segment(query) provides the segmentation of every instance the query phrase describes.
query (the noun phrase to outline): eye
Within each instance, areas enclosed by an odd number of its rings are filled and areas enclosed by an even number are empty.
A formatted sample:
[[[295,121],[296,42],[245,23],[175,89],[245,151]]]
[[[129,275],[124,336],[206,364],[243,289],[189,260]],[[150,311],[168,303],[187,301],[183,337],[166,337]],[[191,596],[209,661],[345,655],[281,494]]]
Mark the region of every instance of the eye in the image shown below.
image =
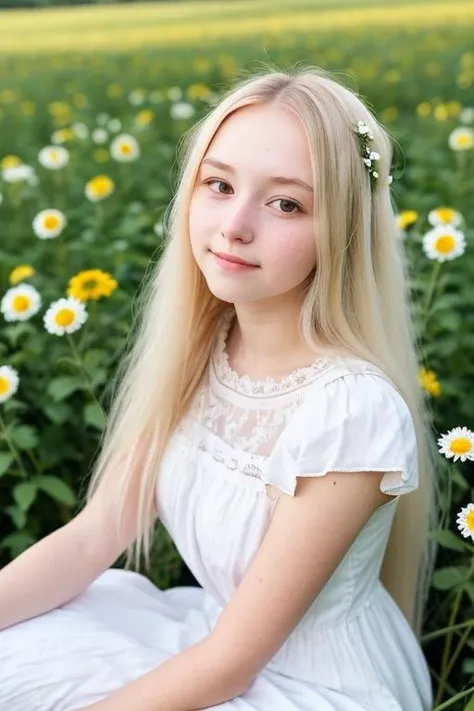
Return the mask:
[[[230,189],[230,185],[224,181],[220,179],[210,179],[206,181],[205,180],[205,184],[210,186],[216,184],[221,184],[226,186]],[[217,190],[218,193],[225,194],[230,194],[228,193],[223,193],[219,190]],[[212,191],[216,192],[215,190]]]
[[[299,204],[294,201],[289,199],[280,198],[272,202],[281,202],[281,211],[286,214],[296,214],[296,212],[301,212],[301,208]],[[297,208],[295,210],[290,208]]]

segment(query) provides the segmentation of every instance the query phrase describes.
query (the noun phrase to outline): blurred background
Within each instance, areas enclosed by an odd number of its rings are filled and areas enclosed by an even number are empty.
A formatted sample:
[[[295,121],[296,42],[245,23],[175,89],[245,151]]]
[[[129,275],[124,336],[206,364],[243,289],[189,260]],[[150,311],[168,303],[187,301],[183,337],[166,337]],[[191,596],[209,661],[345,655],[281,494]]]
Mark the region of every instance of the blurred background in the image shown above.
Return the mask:
[[[202,116],[236,77],[269,61],[283,69],[300,62],[324,67],[359,94],[391,133],[395,147],[392,190],[399,239],[404,241],[409,267],[413,312],[420,348],[420,381],[432,411],[437,432],[451,447],[439,453],[438,477],[442,503],[441,527],[431,534],[439,544],[422,643],[431,668],[437,708],[474,710],[474,622],[473,537],[474,379],[474,199],[474,3],[461,0],[395,2],[388,0],[177,0],[165,2],[70,2],[55,0],[0,0],[0,567],[76,513],[103,430],[110,394],[108,387],[124,347],[141,282],[149,266],[159,259],[164,232],[163,215],[176,186],[177,148],[184,131]],[[164,530],[158,526],[151,578],[161,587],[194,582]],[[458,515],[462,508],[466,535],[461,535]]]

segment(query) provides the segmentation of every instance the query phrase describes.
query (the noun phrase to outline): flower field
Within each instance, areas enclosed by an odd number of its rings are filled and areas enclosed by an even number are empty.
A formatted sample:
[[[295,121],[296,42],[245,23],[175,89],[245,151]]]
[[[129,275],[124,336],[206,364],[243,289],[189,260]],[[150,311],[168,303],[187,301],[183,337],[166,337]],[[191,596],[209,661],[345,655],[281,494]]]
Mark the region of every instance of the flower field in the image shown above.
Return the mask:
[[[466,2],[413,2],[405,6],[387,1],[372,5],[346,0],[330,5],[308,0],[236,0],[232,3],[210,2],[151,4],[0,13],[0,566],[75,515],[107,415],[111,380],[126,342],[148,266],[159,259],[166,224],[163,219],[175,186],[177,145],[184,131],[212,105],[233,77],[269,61],[282,68],[300,61],[325,67],[359,92],[393,136],[397,152],[391,186],[400,238],[406,246],[420,356],[420,381],[433,412],[441,508],[439,529],[431,533],[439,547],[422,642],[433,674],[437,708],[474,710],[474,484],[474,400],[470,393],[474,380],[474,59],[471,30],[474,6]],[[180,578],[180,558],[163,530],[157,530],[154,581],[164,588]]]

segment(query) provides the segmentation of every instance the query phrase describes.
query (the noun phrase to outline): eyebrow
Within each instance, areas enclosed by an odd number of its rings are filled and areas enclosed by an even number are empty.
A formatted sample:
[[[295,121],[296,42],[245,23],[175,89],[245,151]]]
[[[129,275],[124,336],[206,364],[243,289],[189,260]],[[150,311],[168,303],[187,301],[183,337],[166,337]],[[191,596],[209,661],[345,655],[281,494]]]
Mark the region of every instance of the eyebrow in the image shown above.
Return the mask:
[[[269,182],[287,185],[293,184],[302,188],[311,193],[313,193],[313,188],[301,179],[297,178],[290,178],[282,176],[274,176],[269,178]],[[210,164],[222,170],[235,174],[235,170],[229,165],[215,159],[209,158],[202,159],[201,165],[206,164]]]

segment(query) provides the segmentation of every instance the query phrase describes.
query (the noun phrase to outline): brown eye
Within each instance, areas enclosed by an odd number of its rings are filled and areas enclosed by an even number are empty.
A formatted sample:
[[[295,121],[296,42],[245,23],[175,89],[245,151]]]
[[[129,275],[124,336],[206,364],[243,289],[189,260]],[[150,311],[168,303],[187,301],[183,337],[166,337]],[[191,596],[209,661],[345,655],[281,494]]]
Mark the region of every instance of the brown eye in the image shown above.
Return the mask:
[[[212,179],[208,181],[206,181],[206,184],[210,186],[210,185],[219,184],[223,185],[229,188],[230,188],[229,184],[224,181],[217,179]],[[222,194],[230,194],[220,191],[222,190],[218,190],[216,191]]]
[[[279,199],[274,202],[280,202],[281,211],[287,214],[293,214],[301,209],[296,202],[288,199]],[[291,208],[297,208],[296,209]]]

